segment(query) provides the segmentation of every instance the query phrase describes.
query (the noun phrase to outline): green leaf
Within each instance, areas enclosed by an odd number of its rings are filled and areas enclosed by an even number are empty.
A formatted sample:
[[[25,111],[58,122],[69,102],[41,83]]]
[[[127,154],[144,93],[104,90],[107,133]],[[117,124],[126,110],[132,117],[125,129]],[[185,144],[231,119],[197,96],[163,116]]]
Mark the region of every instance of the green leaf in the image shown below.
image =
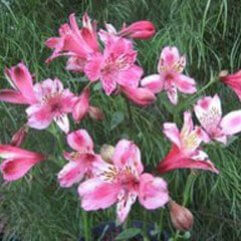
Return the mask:
[[[99,91],[102,87],[100,82],[96,84],[95,84],[93,88],[94,91]]]
[[[123,112],[118,111],[114,113],[112,117],[111,124],[110,130],[111,129],[112,130],[116,128],[122,121],[123,123],[124,117],[124,116]]]
[[[126,240],[132,238],[141,233],[141,230],[137,228],[130,228],[128,229],[127,229],[120,233],[115,239],[116,241],[119,240]]]

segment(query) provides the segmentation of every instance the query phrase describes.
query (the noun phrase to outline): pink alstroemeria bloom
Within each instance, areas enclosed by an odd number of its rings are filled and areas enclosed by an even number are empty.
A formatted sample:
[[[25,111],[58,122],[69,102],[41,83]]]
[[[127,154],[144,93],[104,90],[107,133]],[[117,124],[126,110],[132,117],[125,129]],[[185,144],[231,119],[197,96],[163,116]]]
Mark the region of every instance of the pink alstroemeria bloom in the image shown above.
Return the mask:
[[[87,131],[83,129],[78,130],[67,135],[67,139],[68,145],[75,151],[70,153],[64,151],[64,157],[69,161],[58,174],[58,179],[62,187],[71,187],[74,183],[78,183],[83,179],[85,175],[92,176],[92,166],[94,162],[102,160],[101,159],[100,155],[95,154],[93,149],[94,145],[92,140]]]
[[[29,104],[27,105],[35,104],[37,101],[33,88],[33,82],[31,74],[27,68],[23,63],[19,63],[18,65],[14,66],[9,69],[5,67],[5,75],[8,81],[13,88],[13,90],[11,89],[4,89],[0,91],[0,101],[2,101],[19,104]]]
[[[144,39],[142,40],[148,39],[154,36],[155,32],[155,27],[152,22],[146,20],[142,20],[132,23],[131,25],[127,26],[124,24],[122,28],[119,32],[117,32],[114,26],[110,24],[106,24],[106,28],[109,33],[117,36],[133,38],[134,39]]]
[[[4,159],[5,159],[0,166],[0,171],[2,172],[4,180],[9,181],[14,181],[21,178],[35,165],[45,159],[43,155],[39,153],[33,152],[13,146],[9,145],[4,145],[0,144],[0,157]]]
[[[143,166],[141,160],[141,156],[139,148],[132,142],[127,140],[120,140],[117,144],[112,159],[112,164],[102,161],[94,163],[94,177],[87,180],[79,185],[78,191],[81,198],[81,205],[84,210],[88,211],[109,208],[112,204],[117,203],[117,215],[119,223],[123,223],[127,217],[132,205],[138,197],[140,203],[147,209],[155,209],[164,206],[169,200],[168,192],[166,183],[162,178],[153,176],[147,173],[143,173]]]
[[[100,36],[105,45],[104,53],[102,54],[98,53],[89,57],[84,70],[85,73],[91,82],[97,81],[99,78],[106,94],[109,95],[117,88],[118,84],[120,85],[132,87],[137,87],[140,79],[143,73],[143,69],[136,65],[135,64],[137,52],[133,50],[133,46],[131,41],[120,37],[113,36],[107,32],[101,31]]]
[[[141,85],[149,89],[154,93],[158,93],[164,90],[167,92],[167,95],[172,104],[176,105],[178,101],[177,89],[178,90],[183,93],[189,94],[193,94],[196,90],[196,85],[195,80],[187,76],[182,74],[184,68],[186,64],[186,60],[185,56],[180,56],[179,52],[177,48],[168,46],[163,49],[161,53],[157,69],[158,69],[159,74],[150,75],[141,80]]]
[[[72,112],[74,105],[76,101],[76,98],[73,93],[70,92],[69,89],[64,89],[63,85],[59,79],[50,80],[52,79],[47,79],[40,83],[36,83],[34,87],[35,95],[37,99],[37,103],[30,106],[26,110],[28,117],[28,126],[38,129],[44,129],[48,127],[51,123],[54,120],[60,128],[62,130],[66,133],[70,132],[69,131],[69,120],[67,114]]]
[[[175,123],[164,123],[164,128],[163,132],[167,137],[173,143],[171,149],[165,158],[159,163],[158,168],[159,173],[163,174],[172,170],[185,168],[189,168],[194,169],[192,168],[208,170],[213,172],[218,173],[218,171],[215,167],[213,163],[209,160],[208,156],[200,147],[201,142],[206,138],[206,133],[199,127],[193,125],[191,114],[190,112],[184,112],[184,123],[181,131],[179,131]]]
[[[229,113],[222,118],[222,114],[221,103],[219,96],[217,94],[213,97],[207,96],[199,100],[195,106],[194,109],[196,116],[201,124],[201,125],[205,130],[209,137],[209,139],[215,140],[226,144],[228,135],[229,137],[241,131],[241,110],[233,111]]]
[[[87,56],[99,51],[96,29],[96,23],[91,23],[91,20],[86,12],[83,16],[82,24],[82,28],[80,30],[75,18],[74,13],[69,16],[69,24],[64,24],[60,27],[59,32],[60,37],[52,37],[48,39],[45,43],[48,48],[54,49],[53,53],[46,61],[47,63],[50,62],[57,57],[62,56],[69,56],[67,64],[67,70],[71,70],[77,72],[82,72],[87,58]]]
[[[235,92],[241,102],[241,70],[239,70],[239,71],[233,74],[227,75],[229,74],[225,71],[222,71],[220,74],[220,79],[223,83],[227,85]]]
[[[85,88],[81,94],[77,99],[74,105],[72,113],[73,119],[74,119],[76,123],[78,123],[88,114],[93,119],[98,120],[102,120],[104,119],[104,115],[102,111],[97,107],[91,106],[89,102],[90,92],[91,91],[87,88]]]

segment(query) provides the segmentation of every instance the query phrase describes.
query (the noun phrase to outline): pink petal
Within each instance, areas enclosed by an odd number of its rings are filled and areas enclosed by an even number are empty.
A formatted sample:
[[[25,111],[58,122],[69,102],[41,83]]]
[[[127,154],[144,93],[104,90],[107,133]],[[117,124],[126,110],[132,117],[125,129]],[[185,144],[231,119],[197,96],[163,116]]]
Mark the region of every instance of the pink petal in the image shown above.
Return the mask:
[[[0,91],[0,101],[8,102],[18,104],[29,104],[28,100],[19,92],[14,90],[6,89],[4,89]]]
[[[139,200],[140,202],[145,208],[150,209],[155,209],[163,206],[169,201],[169,197],[168,193],[167,184],[163,179],[158,177],[154,177],[150,174],[145,173],[141,175],[140,179],[139,196]]]
[[[70,187],[75,183],[77,183],[81,181],[84,176],[84,174],[86,170],[84,164],[81,162],[72,161],[68,163],[63,167],[63,168],[58,174],[58,178],[61,187]]]
[[[183,93],[192,94],[196,92],[197,91],[196,89],[196,85],[195,80],[187,76],[181,74],[176,77],[177,78],[176,81],[176,85],[179,91]]]
[[[45,105],[43,106],[39,104],[35,104],[37,105],[33,105],[26,109],[26,112],[28,116],[28,120],[27,125],[33,128],[38,129],[44,129],[48,127],[52,121],[53,119],[53,117],[48,106]]]
[[[177,169],[189,168],[192,169],[200,169],[207,170],[211,171],[215,173],[218,173],[218,171],[215,167],[210,161],[206,160],[202,160],[192,159],[192,156],[185,155],[177,146],[173,145],[171,149],[165,158],[159,163],[158,168],[158,172],[161,174]]]
[[[108,183],[102,182],[97,178],[93,178],[87,180],[79,185],[78,190],[79,195],[81,198],[81,206],[84,210],[88,211],[93,210],[103,209],[107,208],[112,205],[117,201],[117,197],[120,189],[118,185],[114,183]]]
[[[178,99],[177,90],[175,86],[172,86],[167,90],[167,94],[168,98],[173,105],[176,105],[178,101]]]
[[[218,95],[213,96],[215,97],[210,97],[208,96],[203,98],[198,101],[194,108],[194,109],[196,116],[201,124],[201,125],[208,133],[212,132],[216,132],[215,131],[220,122],[222,116],[221,103],[220,99],[219,99]]]
[[[91,32],[88,28],[82,28],[81,32],[82,36],[85,41],[94,52],[95,52],[99,51],[99,47],[97,39],[95,33]]]
[[[129,165],[132,166],[140,175],[143,171],[143,166],[141,160],[141,156],[139,148],[132,142],[124,139],[118,142],[115,148],[115,151],[113,157],[113,162],[115,165],[117,167],[121,169],[126,165]]]
[[[158,71],[159,73],[167,70],[173,70],[180,73],[181,72],[182,72],[186,64],[186,62],[185,57],[180,57],[180,55],[178,50],[176,47],[172,47],[168,46],[164,48],[161,53],[158,65]]]
[[[36,164],[41,160],[35,159],[24,158],[20,158],[18,159],[8,159],[3,162],[0,166],[0,169],[3,174],[3,179],[7,181],[14,181],[21,178]]]
[[[68,145],[73,149],[80,152],[92,152],[94,147],[94,145],[92,139],[86,130],[82,129],[80,129],[80,130],[72,132],[73,133],[68,134],[67,139]]]
[[[171,142],[178,146],[179,147],[181,147],[180,134],[178,129],[176,125],[177,124],[171,123],[164,123],[163,133],[167,136],[167,138],[171,140]]]
[[[28,127],[25,125],[24,125],[12,136],[11,143],[9,143],[13,146],[19,146],[23,143],[28,131]]]
[[[188,137],[193,130],[194,126],[193,127],[192,115],[190,111],[185,111],[184,114],[184,119],[183,123],[184,121],[183,126],[181,132],[182,137],[184,138]]]
[[[99,108],[98,107],[90,106],[88,110],[88,112],[91,118],[95,120],[104,120],[105,118],[103,111]]]
[[[84,68],[84,71],[90,81],[95,81],[99,79],[101,75],[101,70],[103,62],[103,56],[100,54],[95,54],[88,59]]]
[[[157,93],[161,92],[163,89],[163,80],[161,79],[159,74],[152,74],[154,75],[150,75],[146,77],[141,80],[141,86],[142,86],[148,89],[154,93],[156,94]]]
[[[52,37],[50,38],[45,41],[45,45],[49,48],[57,48],[55,47],[59,44],[60,38],[56,37]]]
[[[118,197],[117,210],[117,215],[119,224],[122,224],[126,219],[131,209],[131,206],[135,203],[137,195],[136,193],[132,192],[125,193],[125,191],[123,190],[119,193]]]
[[[117,85],[115,76],[111,74],[107,74],[103,76],[101,76],[101,80],[102,88],[103,88],[105,92],[108,96],[112,94],[115,89],[116,89]]]
[[[152,104],[156,99],[155,95],[148,89],[144,88],[133,88],[121,86],[121,89],[122,91],[127,97],[129,99],[136,104],[140,105],[141,106],[146,106]]]
[[[87,58],[76,57],[78,56],[71,56],[73,57],[69,57],[67,62],[66,69],[67,70],[75,72],[83,72],[84,70],[85,65],[87,60],[85,59]]]
[[[40,153],[33,152],[17,147],[9,145],[4,145],[0,144],[0,157],[6,159],[20,159],[24,158],[31,159],[35,159],[39,160],[44,159],[43,155],[39,154]]]
[[[17,64],[19,65],[13,67],[9,70],[10,76],[14,84],[29,103],[29,104],[33,104],[36,103],[36,98],[33,89],[32,77],[29,71],[26,66],[22,63]]]
[[[54,120],[61,130],[67,134],[69,131],[70,127],[69,120],[67,114],[63,114],[60,116],[54,117]]]
[[[225,135],[232,135],[237,133],[241,131],[241,110],[237,110],[239,111],[233,111],[226,115],[225,115],[221,121],[220,125]]]
[[[143,73],[143,72],[142,68],[136,65],[131,66],[128,70],[122,71],[120,72],[116,81],[117,81],[117,83],[123,86],[131,87],[135,87],[136,88],[139,84],[140,79]]]
[[[87,87],[87,89],[84,89],[83,91],[76,102],[73,109],[72,116],[73,114],[73,118],[77,123],[79,122],[85,117],[89,110],[89,101],[90,91]]]

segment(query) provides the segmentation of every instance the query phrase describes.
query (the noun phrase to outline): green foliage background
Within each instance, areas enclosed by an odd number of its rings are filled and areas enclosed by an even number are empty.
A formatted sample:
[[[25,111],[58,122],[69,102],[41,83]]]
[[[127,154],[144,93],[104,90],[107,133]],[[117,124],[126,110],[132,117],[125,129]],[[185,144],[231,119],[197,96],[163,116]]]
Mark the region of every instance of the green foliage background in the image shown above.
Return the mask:
[[[58,26],[66,22],[69,14],[75,12],[79,19],[86,10],[93,19],[97,19],[99,26],[103,26],[104,22],[110,22],[119,29],[123,22],[130,23],[137,20],[146,19],[153,21],[157,30],[156,36],[150,41],[137,41],[136,47],[139,51],[138,60],[146,74],[155,73],[160,50],[167,45],[175,45],[187,55],[188,63],[186,72],[196,80],[200,88],[209,82],[211,78],[216,78],[220,70],[227,69],[232,72],[241,68],[241,31],[241,0],[236,0],[71,0],[0,0],[0,89],[8,86],[3,73],[4,66],[12,66],[23,60],[35,75],[36,81],[55,76],[64,81],[65,85],[78,93],[85,86],[82,76],[65,71],[65,59],[56,60],[48,66],[44,62],[51,52],[43,45],[46,39],[57,34]],[[43,152],[48,154],[48,160],[36,167],[22,180],[10,184],[2,183],[1,190],[0,216],[6,216],[8,221],[5,240],[10,240],[11,236],[17,235],[24,241],[75,241],[83,233],[87,240],[91,240],[91,228],[100,223],[115,218],[115,207],[105,211],[85,213],[80,208],[76,189],[61,189],[56,181],[56,174],[65,162],[61,155],[63,149],[68,149],[63,135],[60,142],[48,131],[31,130],[24,147]],[[220,176],[200,171],[195,177],[188,193],[187,205],[195,216],[195,223],[192,233],[192,240],[211,241],[236,241],[241,240],[241,140],[240,136],[225,149],[220,145],[209,146],[205,149],[214,163],[220,170]],[[93,104],[99,106],[104,110],[106,118],[102,123],[86,119],[78,125],[73,125],[73,129],[86,128],[93,137],[98,151],[103,143],[115,144],[121,137],[133,139],[141,149],[143,162],[149,171],[154,170],[155,166],[166,154],[170,145],[161,132],[162,122],[175,120],[181,127],[183,114],[175,112],[168,104],[165,95],[160,95],[157,102],[150,107],[144,109],[131,105],[131,120],[128,114],[126,103],[122,97],[108,97],[99,91],[94,91],[91,100]],[[12,135],[26,120],[23,107],[0,103],[0,143],[8,143]],[[169,219],[167,209],[160,209],[149,213],[136,203],[128,219],[156,223],[160,229],[165,229],[174,234]],[[181,204],[186,197],[183,193],[190,171],[178,170],[164,176],[168,182],[171,196]],[[241,106],[233,92],[218,82],[201,95],[218,93],[222,100],[224,114],[234,109],[240,109]],[[182,97],[178,110],[189,108],[191,103],[186,97]],[[124,121],[117,123],[113,116],[118,119],[124,112]]]

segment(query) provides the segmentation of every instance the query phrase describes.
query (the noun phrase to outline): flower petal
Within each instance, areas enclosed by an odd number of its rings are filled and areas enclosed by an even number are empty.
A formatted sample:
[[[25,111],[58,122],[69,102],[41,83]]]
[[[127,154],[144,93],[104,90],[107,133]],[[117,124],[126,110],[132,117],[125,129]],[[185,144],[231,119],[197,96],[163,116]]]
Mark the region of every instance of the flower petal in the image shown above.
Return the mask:
[[[36,164],[41,160],[36,159],[24,158],[19,158],[17,159],[8,159],[3,162],[0,166],[0,169],[3,174],[3,176],[4,180],[9,181],[14,181],[21,178]]]
[[[114,183],[108,183],[102,182],[97,178],[93,178],[87,180],[79,185],[78,190],[79,195],[81,198],[81,206],[84,210],[88,211],[93,210],[103,209],[107,208],[112,205],[117,201],[117,197],[119,192],[119,185],[118,185]]]
[[[132,142],[124,139],[118,142],[115,148],[115,151],[113,157],[113,162],[115,165],[117,167],[121,169],[127,165],[129,165],[135,169],[139,175],[140,174],[143,172],[143,166],[141,160],[141,156],[139,148]]]
[[[152,74],[154,75],[150,75],[146,77],[141,80],[141,86],[142,86],[148,89],[154,93],[156,94],[157,93],[161,92],[163,89],[163,80],[160,76],[159,74]]]
[[[82,129],[80,129],[80,130],[72,132],[69,135],[68,133],[67,139],[68,145],[73,149],[80,152],[92,152],[94,147],[94,145],[92,139],[86,130]]]
[[[177,146],[173,145],[171,149],[165,158],[159,163],[158,168],[159,173],[161,174],[177,169],[189,168],[192,169],[200,169],[207,170],[211,171],[215,173],[218,173],[218,171],[213,164],[208,160],[201,158],[201,156],[197,156],[185,155],[185,153],[182,153],[180,149]]]
[[[140,203],[146,208],[149,209],[155,209],[164,206],[169,200],[167,185],[167,184],[163,179],[158,177],[153,177],[151,174],[143,173],[140,178],[139,195],[138,194]]]
[[[60,116],[54,117],[54,119],[56,123],[62,131],[63,131],[67,134],[69,131],[70,127],[69,120],[67,114],[63,114]]]
[[[83,164],[83,162],[78,162],[72,161],[68,163],[63,167],[63,168],[58,174],[58,178],[61,187],[70,187],[75,183],[77,183],[81,181],[81,180],[84,176],[85,171],[85,167]]]
[[[168,98],[173,105],[176,105],[178,101],[178,97],[177,90],[175,86],[170,86],[167,90],[166,89],[167,93]]]
[[[6,89],[4,89],[0,91],[0,101],[8,102],[18,104],[29,104],[28,100],[19,92],[14,90]]]
[[[171,142],[178,146],[180,149],[181,147],[180,134],[178,129],[175,123],[164,123],[163,128],[164,126],[163,131],[163,132],[167,137],[167,138],[171,140]]]
[[[117,210],[117,215],[119,224],[122,224],[126,219],[130,211],[132,204],[134,204],[136,200],[137,196],[137,193],[131,192],[125,193],[125,191],[123,190],[119,193],[118,197]]]
[[[197,91],[196,89],[196,85],[195,80],[187,76],[181,74],[176,77],[177,78],[175,83],[179,91],[183,93],[192,94],[196,92]]]
[[[220,125],[224,133],[224,134],[228,135],[232,135],[237,133],[241,131],[241,110],[237,110],[239,111],[233,111],[229,113],[225,116],[223,118],[221,121]]]

